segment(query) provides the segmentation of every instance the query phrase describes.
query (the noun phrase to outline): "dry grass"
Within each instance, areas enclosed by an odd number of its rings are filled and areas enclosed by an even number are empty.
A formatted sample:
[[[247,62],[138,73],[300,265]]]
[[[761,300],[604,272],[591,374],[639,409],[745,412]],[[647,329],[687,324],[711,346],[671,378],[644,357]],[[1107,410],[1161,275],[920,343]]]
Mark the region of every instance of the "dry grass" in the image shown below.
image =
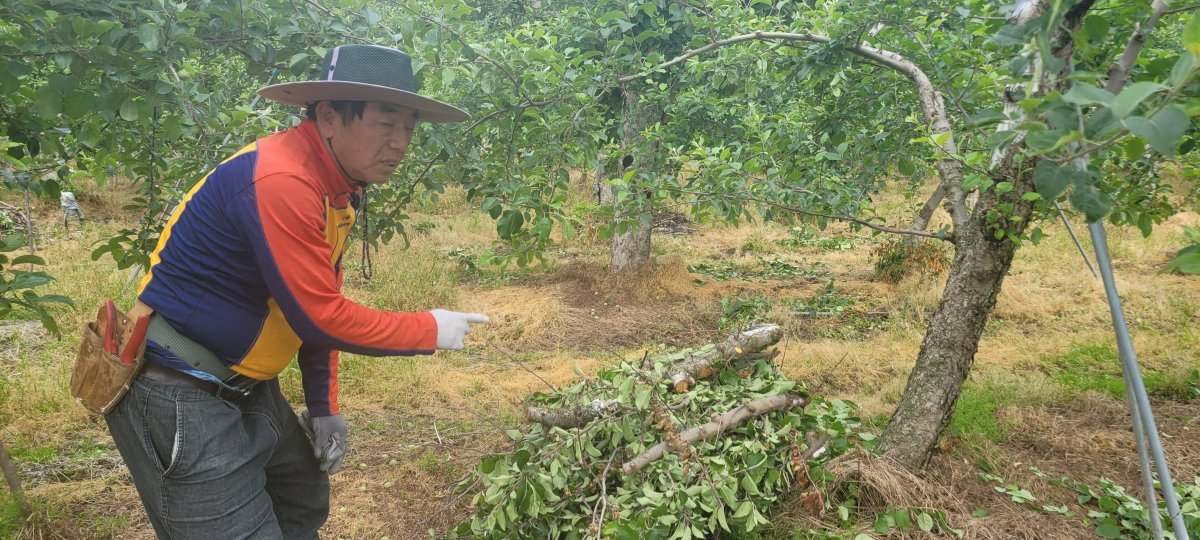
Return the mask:
[[[721,297],[761,295],[775,299],[812,297],[830,280],[856,303],[839,317],[794,317],[777,305],[767,316],[786,327],[778,361],[786,373],[821,393],[859,402],[864,418],[890,414],[900,396],[943,285],[941,278],[913,277],[894,285],[874,279],[869,253],[876,240],[836,224],[821,234],[860,237],[855,249],[840,251],[787,247],[776,242],[790,237],[787,228],[763,224],[739,227],[693,225],[695,234],[655,238],[655,271],[632,281],[605,277],[605,243],[587,235],[563,243],[545,267],[522,272],[487,269],[473,275],[449,255],[455,249],[478,254],[492,247],[494,223],[478,215],[461,190],[449,189],[436,204],[419,204],[410,225],[411,249],[389,244],[376,254],[374,280],[359,278],[358,245],[347,255],[347,294],[381,309],[420,310],[438,307],[488,313],[493,321],[471,334],[466,351],[425,357],[380,359],[346,355],[342,364],[342,406],[353,428],[349,469],[333,478],[334,513],[323,533],[332,538],[425,537],[428,527],[442,532],[470,514],[466,499],[456,498],[453,487],[483,453],[507,449],[503,430],[520,424],[520,404],[529,393],[569,383],[578,368],[588,374],[655,344],[697,346],[716,338]],[[993,417],[1008,436],[1000,441],[966,435],[919,477],[859,454],[839,462],[845,477],[867,487],[864,512],[893,507],[942,509],[969,538],[1076,538],[1091,533],[1080,522],[1013,504],[977,477],[976,459],[1004,465],[1005,478],[1046,497],[1068,499],[1060,489],[1028,471],[1029,465],[1091,483],[1104,473],[1136,492],[1139,484],[1121,401],[1108,395],[1080,393],[1056,381],[1050,361],[1083,346],[1111,346],[1112,333],[1102,287],[1087,270],[1060,224],[1053,224],[1044,243],[1021,248],[983,338],[969,384],[1004,391]],[[95,244],[131,220],[121,210],[122,187],[77,190],[90,222],[63,232],[56,204],[40,202],[34,218],[48,225],[42,254],[59,280],[45,291],[72,295],[80,309],[58,312],[68,339],[53,341],[26,321],[6,321],[0,333],[0,361],[3,365],[0,436],[14,453],[38,513],[12,533],[19,538],[148,538],[152,536],[126,472],[111,460],[115,454],[105,427],[72,403],[66,388],[74,355],[73,331],[106,296],[129,306],[133,291],[121,292],[129,273],[88,257]],[[1183,378],[1200,364],[1200,289],[1195,278],[1158,273],[1169,252],[1183,244],[1182,226],[1200,224],[1200,215],[1183,213],[1162,224],[1148,240],[1135,231],[1108,229],[1121,290],[1143,368],[1166,377]],[[1200,442],[1194,404],[1156,401],[1177,478],[1198,474]],[[820,262],[828,277],[716,281],[687,272],[688,264],[727,260],[748,269],[768,257],[804,267]],[[896,215],[909,215],[921,200],[898,189],[882,193],[875,206]],[[285,394],[300,404],[299,370],[291,368],[281,376]],[[587,202],[589,184],[573,174],[572,202]],[[775,518],[777,528],[801,521],[787,505]],[[886,319],[864,317],[867,310],[887,311]],[[977,507],[992,513],[982,520],[969,515]]]
[[[964,539],[1071,539],[1085,537],[1090,531],[1076,522],[1054,518],[1018,505],[1000,502],[992,489],[977,478],[968,467],[961,469],[941,458],[925,472],[916,473],[886,459],[880,458],[861,450],[855,450],[828,463],[824,469],[835,478],[827,487],[832,505],[848,505],[862,525],[854,530],[830,528],[827,519],[820,519],[803,512],[799,505],[785,504],[783,510],[775,515],[774,527],[785,526],[829,531],[850,536],[874,531],[872,525],[878,515],[904,508],[911,512],[942,513],[949,527],[961,530]],[[979,495],[990,502],[994,512],[984,518],[972,517],[973,505]],[[893,530],[887,538],[928,538],[932,536],[950,536],[946,533],[931,535],[913,527],[909,532]]]

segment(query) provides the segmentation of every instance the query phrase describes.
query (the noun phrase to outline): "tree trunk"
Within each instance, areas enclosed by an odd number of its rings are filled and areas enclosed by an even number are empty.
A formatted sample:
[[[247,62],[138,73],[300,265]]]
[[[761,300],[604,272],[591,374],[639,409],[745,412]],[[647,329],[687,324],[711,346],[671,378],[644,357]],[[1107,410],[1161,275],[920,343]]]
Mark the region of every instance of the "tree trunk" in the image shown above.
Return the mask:
[[[612,187],[608,180],[620,174],[613,169],[610,169],[607,165],[608,156],[602,147],[597,153],[597,164],[594,178],[592,182],[592,191],[595,202],[603,206],[611,206],[615,204],[615,199]]]
[[[5,448],[2,441],[0,441],[0,465],[13,498],[19,509],[24,515],[28,515],[30,511],[27,501],[26,501],[20,480]]]
[[[639,88],[629,83],[623,90],[623,138],[622,147],[624,156],[619,160],[618,171],[623,177],[628,169],[632,169],[635,173],[628,187],[630,198],[644,196],[640,188],[639,176],[653,174],[656,161],[642,134],[652,118],[650,106],[641,100]],[[639,209],[637,215],[623,215],[618,207],[617,219],[633,219],[633,224],[623,233],[614,235],[612,243],[612,257],[610,263],[610,272],[615,275],[628,275],[640,273],[650,262],[653,219],[648,205],[632,204]]]
[[[993,228],[987,221],[987,210],[980,207],[957,233],[956,254],[941,300],[923,340],[916,364],[908,379],[907,386],[883,436],[881,448],[887,456],[913,468],[921,467],[927,462],[940,435],[949,424],[956,401],[972,364],[982,334],[1016,250],[1017,245],[1007,239],[997,241],[992,234]],[[1022,195],[1032,189],[1031,175],[1023,174],[1021,179],[1004,176],[996,179],[1013,181]],[[1031,212],[1032,205],[1025,203],[1016,209],[1026,219]],[[980,204],[996,205],[994,191],[989,191]],[[1023,230],[1026,220],[1010,225]]]
[[[638,273],[645,269],[650,260],[651,246],[651,227],[644,226],[640,221],[623,234],[614,236],[612,244],[612,257],[610,263],[610,270],[611,274],[629,275]]]
[[[1014,190],[998,195],[995,189],[982,194],[976,207],[964,224],[956,229],[956,254],[943,295],[925,336],[915,365],[899,404],[881,440],[880,449],[887,456],[909,467],[921,467],[929,460],[940,436],[950,422],[955,405],[978,348],[980,338],[1017,248],[1007,237],[997,240],[993,234],[1001,227],[1017,237],[1022,235],[1033,209],[1033,203],[1021,199],[1025,194],[1034,190],[1031,174],[1039,159],[1022,156],[1024,136],[1020,134],[1011,144],[997,152],[992,167],[993,180],[1012,182]],[[1092,1],[1086,0],[1072,7],[1052,39],[1055,57],[1069,59],[1073,50],[1070,33],[1077,30]],[[1065,79],[1045,69],[1037,86],[1041,93],[1062,90]],[[1046,6],[1045,2],[1031,1],[1018,16],[1026,20],[1036,17]],[[1002,219],[989,224],[989,215],[1002,204],[1012,205],[1012,213],[996,212]],[[1006,99],[1017,100],[1007,92]],[[1018,164],[1017,156],[1026,158]],[[948,185],[943,175],[943,185]]]

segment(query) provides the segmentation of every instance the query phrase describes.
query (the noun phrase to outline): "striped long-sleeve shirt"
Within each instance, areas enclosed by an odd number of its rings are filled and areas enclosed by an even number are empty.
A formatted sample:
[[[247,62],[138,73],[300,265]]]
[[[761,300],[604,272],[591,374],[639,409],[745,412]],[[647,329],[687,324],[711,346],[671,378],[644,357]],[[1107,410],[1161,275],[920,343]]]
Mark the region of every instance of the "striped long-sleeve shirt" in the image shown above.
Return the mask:
[[[258,140],[221,163],[189,191],[164,228],[139,292],[139,300],[153,309],[181,333],[210,350],[236,372],[258,380],[272,379],[296,357],[302,374],[306,404],[313,416],[338,414],[338,350],[373,356],[431,354],[436,347],[437,325],[430,313],[379,312],[356,303],[342,296],[342,259],[358,205],[359,191],[340,174],[311,121],[303,121],[299,126]],[[191,368],[151,342],[146,358],[189,373]]]

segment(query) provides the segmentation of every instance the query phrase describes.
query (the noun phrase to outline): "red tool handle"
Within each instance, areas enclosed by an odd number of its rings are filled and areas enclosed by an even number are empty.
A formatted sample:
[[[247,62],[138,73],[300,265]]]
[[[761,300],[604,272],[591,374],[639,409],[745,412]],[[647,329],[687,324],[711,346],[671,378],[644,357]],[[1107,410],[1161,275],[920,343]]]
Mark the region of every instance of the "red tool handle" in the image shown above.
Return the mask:
[[[104,345],[105,352],[112,355],[117,355],[118,351],[116,338],[117,312],[115,304],[111,299],[105,300],[105,319],[106,323],[103,331]]]
[[[132,365],[136,362],[135,358],[142,343],[145,339],[150,318],[146,315],[140,315],[136,321],[131,335],[127,341],[121,354],[120,359],[122,364]]]

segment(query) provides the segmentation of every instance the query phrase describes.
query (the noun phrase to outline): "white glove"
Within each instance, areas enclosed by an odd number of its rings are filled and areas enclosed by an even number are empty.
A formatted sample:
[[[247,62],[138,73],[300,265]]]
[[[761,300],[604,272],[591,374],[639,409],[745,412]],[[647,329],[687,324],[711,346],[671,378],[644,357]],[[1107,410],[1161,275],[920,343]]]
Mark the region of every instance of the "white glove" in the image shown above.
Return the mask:
[[[437,334],[436,345],[437,349],[461,350],[464,346],[464,338],[470,331],[470,324],[477,324],[486,323],[490,320],[484,314],[454,312],[441,309],[435,309],[430,312],[433,316],[437,324]]]

